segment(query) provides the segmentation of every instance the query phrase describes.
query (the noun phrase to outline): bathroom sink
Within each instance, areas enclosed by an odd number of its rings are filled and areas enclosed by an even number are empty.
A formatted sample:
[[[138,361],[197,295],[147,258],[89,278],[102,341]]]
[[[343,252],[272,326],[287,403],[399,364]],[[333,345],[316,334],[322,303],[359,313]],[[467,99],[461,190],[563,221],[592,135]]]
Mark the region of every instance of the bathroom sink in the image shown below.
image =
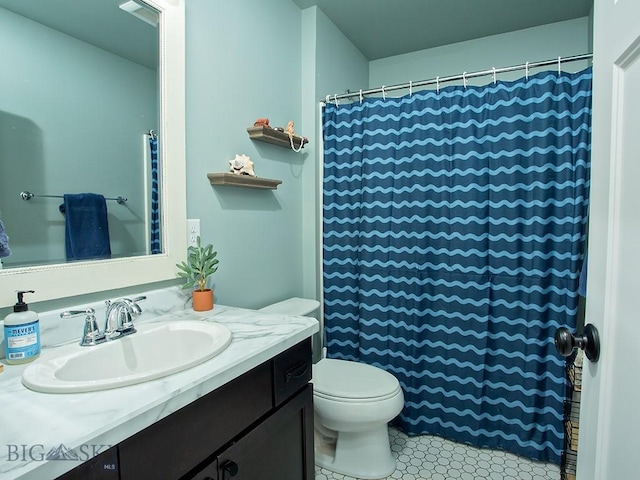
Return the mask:
[[[41,356],[25,369],[22,376],[22,382],[27,388],[44,393],[73,393],[103,390],[140,383],[182,371],[197,365],[213,357],[223,351],[231,342],[231,331],[225,326],[217,323],[198,321],[168,321],[136,325],[137,333],[96,346],[84,347],[77,344],[63,346],[51,352],[44,351]]]

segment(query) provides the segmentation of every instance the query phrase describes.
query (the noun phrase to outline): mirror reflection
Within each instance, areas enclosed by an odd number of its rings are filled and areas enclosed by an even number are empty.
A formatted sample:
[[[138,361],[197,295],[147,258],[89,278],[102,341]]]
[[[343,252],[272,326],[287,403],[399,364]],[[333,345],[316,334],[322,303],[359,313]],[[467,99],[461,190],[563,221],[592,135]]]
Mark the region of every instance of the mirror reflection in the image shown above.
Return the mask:
[[[158,13],[145,4],[129,0],[58,0],[46,2],[39,0],[0,0],[0,59],[4,67],[0,70],[0,218],[9,241],[0,268],[55,264],[82,260],[146,255],[162,251],[158,210],[161,173],[157,162],[161,139],[153,139],[159,123]]]

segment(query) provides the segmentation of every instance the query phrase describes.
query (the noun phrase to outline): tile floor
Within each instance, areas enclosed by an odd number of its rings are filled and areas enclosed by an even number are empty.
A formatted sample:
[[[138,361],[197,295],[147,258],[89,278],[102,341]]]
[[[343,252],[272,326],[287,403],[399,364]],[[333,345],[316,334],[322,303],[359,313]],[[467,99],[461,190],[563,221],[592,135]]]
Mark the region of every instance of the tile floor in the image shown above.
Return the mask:
[[[395,429],[390,427],[391,448],[397,460],[397,471],[387,479],[414,480],[447,480],[451,479],[472,480],[560,480],[560,470],[557,465],[537,462],[504,452],[477,448],[460,444],[434,436],[409,437]],[[334,473],[328,470],[316,467],[314,480],[357,480],[352,477]]]

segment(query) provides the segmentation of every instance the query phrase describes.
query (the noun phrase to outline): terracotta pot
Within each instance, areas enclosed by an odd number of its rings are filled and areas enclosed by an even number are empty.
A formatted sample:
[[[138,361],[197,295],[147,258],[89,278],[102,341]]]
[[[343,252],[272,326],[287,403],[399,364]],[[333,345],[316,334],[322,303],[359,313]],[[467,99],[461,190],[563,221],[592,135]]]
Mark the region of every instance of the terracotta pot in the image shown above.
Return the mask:
[[[214,301],[212,289],[206,289],[202,291],[198,290],[194,290],[192,294],[193,302],[193,310],[198,311],[205,311],[212,310]]]

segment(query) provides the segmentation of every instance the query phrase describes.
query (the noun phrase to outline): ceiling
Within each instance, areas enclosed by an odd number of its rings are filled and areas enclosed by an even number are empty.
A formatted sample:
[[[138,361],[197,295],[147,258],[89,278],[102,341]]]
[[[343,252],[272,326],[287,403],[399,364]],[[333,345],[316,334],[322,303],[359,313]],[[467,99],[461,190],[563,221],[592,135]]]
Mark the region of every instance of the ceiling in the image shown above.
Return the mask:
[[[302,9],[317,5],[369,61],[440,46],[566,20],[588,16],[594,0],[305,0],[292,0]]]
[[[594,0],[291,0],[302,9],[317,5],[327,16],[364,55],[368,61],[439,46],[585,16],[589,15]],[[157,29],[121,10],[118,6],[123,0],[0,0],[0,7],[14,12],[151,68],[156,68],[157,48]]]

